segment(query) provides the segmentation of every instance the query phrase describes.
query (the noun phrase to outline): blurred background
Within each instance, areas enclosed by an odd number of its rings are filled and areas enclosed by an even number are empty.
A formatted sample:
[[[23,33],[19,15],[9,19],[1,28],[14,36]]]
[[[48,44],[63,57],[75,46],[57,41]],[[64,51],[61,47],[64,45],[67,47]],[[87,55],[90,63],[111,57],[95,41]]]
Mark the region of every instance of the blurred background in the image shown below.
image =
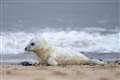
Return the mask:
[[[72,49],[81,52],[88,53],[87,55],[97,58],[112,59],[120,59],[120,0],[0,0],[0,55],[7,54],[7,56],[2,56],[8,63],[10,60],[18,62],[22,59],[20,58],[24,58],[22,53],[24,53],[24,47],[28,44],[31,39],[32,38],[38,36],[36,37],[42,36],[46,38],[52,45],[59,46]],[[16,56],[11,56],[14,54],[19,54]],[[26,57],[28,58],[28,60],[32,58]],[[98,55],[101,54],[102,56]]]

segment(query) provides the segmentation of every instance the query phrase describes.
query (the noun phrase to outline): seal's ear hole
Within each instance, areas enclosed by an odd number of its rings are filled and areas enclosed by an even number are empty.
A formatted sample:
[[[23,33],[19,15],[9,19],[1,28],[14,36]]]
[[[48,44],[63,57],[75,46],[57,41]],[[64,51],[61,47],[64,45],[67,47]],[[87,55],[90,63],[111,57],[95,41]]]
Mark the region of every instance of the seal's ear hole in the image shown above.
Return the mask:
[[[36,44],[32,42],[30,45],[33,46]]]

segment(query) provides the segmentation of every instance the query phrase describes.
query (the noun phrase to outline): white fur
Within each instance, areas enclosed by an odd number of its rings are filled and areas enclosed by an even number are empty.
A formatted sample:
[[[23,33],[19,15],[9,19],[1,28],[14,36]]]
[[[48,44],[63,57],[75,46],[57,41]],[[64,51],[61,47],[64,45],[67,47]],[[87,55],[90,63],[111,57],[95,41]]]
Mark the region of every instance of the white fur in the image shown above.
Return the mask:
[[[34,40],[33,38],[27,46],[26,49],[28,51],[32,51],[39,57],[44,61],[44,63],[51,65],[58,65],[65,64],[63,65],[70,64],[88,64],[90,61],[90,59],[86,56],[81,53],[74,51],[70,49],[67,49],[58,47],[54,47],[49,44],[48,41],[43,38],[39,38],[38,40],[38,38],[34,38]],[[33,45],[32,47],[31,43],[35,43],[34,47]]]

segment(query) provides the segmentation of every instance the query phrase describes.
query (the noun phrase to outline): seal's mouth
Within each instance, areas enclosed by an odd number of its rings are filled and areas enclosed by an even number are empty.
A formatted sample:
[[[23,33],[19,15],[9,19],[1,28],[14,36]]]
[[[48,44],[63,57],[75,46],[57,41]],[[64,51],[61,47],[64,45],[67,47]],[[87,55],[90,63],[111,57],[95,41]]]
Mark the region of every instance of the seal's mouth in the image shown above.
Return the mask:
[[[29,54],[27,53],[34,52],[30,50],[26,47],[24,48],[25,54]]]
[[[32,51],[27,47],[25,47],[24,50],[27,51]]]

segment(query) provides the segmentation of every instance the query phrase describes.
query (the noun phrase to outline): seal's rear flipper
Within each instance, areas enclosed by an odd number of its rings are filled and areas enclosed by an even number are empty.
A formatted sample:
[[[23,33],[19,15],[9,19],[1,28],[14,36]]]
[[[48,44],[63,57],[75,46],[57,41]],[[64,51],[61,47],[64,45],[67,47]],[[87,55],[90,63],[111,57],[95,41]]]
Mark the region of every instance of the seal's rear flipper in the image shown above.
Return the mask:
[[[87,63],[94,65],[105,65],[106,63],[102,61],[96,59],[92,59]]]

